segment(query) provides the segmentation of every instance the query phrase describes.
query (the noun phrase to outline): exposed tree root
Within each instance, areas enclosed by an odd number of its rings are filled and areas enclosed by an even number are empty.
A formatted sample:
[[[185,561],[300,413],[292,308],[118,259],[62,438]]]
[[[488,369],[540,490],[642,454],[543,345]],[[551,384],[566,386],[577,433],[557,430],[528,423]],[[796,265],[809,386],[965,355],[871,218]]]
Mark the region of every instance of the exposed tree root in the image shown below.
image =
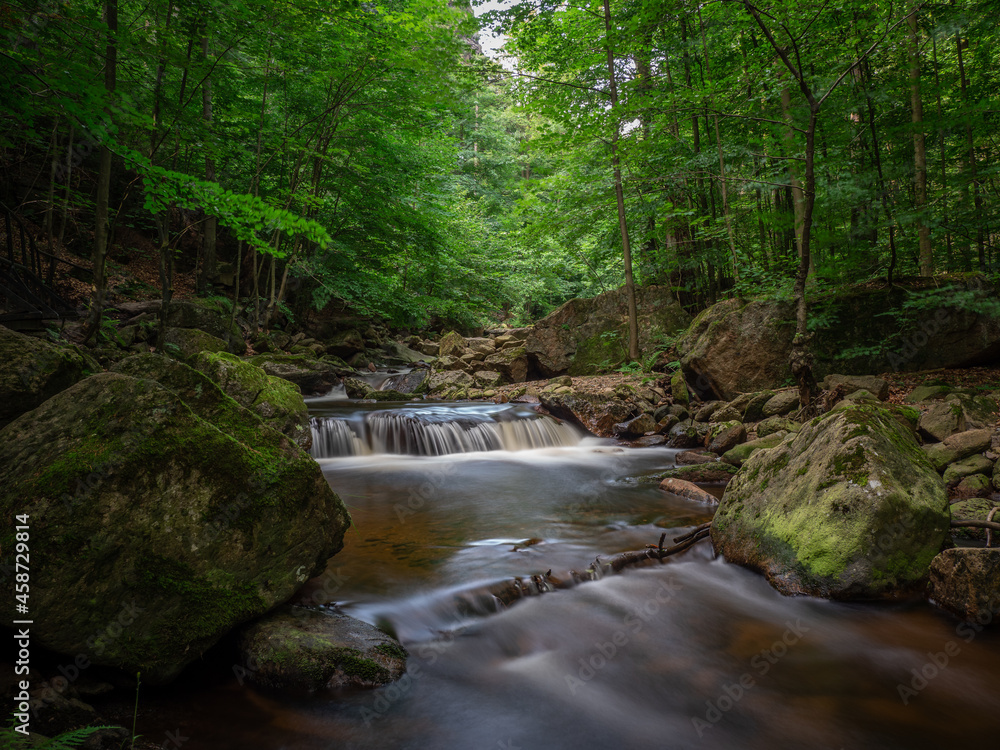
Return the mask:
[[[609,573],[617,573],[629,566],[652,560],[662,560],[672,555],[685,551],[697,543],[709,537],[711,522],[707,522],[682,535],[674,538],[674,545],[665,549],[663,545],[667,532],[662,533],[657,545],[648,544],[645,549],[626,552],[616,555],[608,562],[602,562],[599,556],[588,568],[581,572],[570,570],[565,578],[553,577],[551,569],[544,574],[538,574],[527,577],[517,577],[512,580],[500,582],[490,587],[488,592],[506,607],[523,597],[539,595],[560,589],[571,588],[581,582],[598,580]]]

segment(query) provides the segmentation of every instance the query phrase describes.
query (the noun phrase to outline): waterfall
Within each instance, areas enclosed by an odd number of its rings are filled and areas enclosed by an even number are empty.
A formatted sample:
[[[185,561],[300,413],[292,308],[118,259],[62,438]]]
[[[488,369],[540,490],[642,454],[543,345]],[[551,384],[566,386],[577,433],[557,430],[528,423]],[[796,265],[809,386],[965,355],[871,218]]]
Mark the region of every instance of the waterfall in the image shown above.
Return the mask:
[[[341,417],[314,417],[311,422],[313,437],[312,455],[318,459],[376,453],[431,456],[484,451],[510,451],[576,445],[581,437],[577,429],[549,417],[513,409],[506,409],[487,413],[446,407],[423,407],[390,409],[373,411],[348,419]]]

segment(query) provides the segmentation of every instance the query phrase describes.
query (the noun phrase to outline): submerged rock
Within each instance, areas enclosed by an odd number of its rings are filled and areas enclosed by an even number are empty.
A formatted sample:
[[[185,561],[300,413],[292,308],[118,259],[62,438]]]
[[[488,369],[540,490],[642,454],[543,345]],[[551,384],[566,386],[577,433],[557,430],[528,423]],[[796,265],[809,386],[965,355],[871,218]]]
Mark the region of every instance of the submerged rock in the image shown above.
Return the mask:
[[[407,652],[397,641],[369,624],[338,612],[322,611],[291,606],[283,606],[242,630],[239,639],[239,646],[244,658],[243,674],[252,682],[274,688],[295,688],[315,691],[326,688],[351,687],[373,688],[397,680],[405,673]]]
[[[786,594],[809,594],[838,599],[877,598],[910,591],[926,578],[928,567],[948,536],[950,517],[943,481],[925,459],[912,434],[887,410],[874,406],[842,406],[804,426],[799,433],[771,449],[752,455],[728,487],[714,520],[712,531],[714,548],[728,560],[763,572],[775,588]]]
[[[711,505],[715,505],[719,502],[717,498],[699,487],[690,481],[676,478],[666,478],[661,481],[659,486],[661,490],[695,501]]]
[[[169,681],[231,629],[285,601],[340,548],[350,518],[316,463],[285,436],[265,426],[257,416],[225,398],[193,397],[190,407],[183,396],[152,380],[108,373],[89,377],[0,430],[0,507],[5,518],[29,513],[32,527],[33,576],[44,584],[32,588],[33,640],[39,645],[70,656],[81,654],[95,664],[119,667],[152,683]],[[14,526],[8,524],[0,533],[0,546],[13,549]]]
[[[16,332],[0,325],[0,429],[22,414],[35,408],[52,396],[62,391],[84,378],[102,369],[98,363],[74,346],[62,346]]]

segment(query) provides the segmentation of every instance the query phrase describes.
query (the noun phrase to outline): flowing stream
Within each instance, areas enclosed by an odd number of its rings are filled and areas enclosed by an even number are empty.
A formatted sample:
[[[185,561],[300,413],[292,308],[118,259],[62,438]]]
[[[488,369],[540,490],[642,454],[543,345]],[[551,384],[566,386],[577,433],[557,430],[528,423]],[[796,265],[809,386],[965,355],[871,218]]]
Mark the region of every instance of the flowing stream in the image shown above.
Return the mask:
[[[671,560],[521,601],[505,611],[485,592],[485,585],[516,576],[586,568],[593,560],[678,535],[711,517],[712,509],[668,494],[638,479],[671,466],[676,452],[665,448],[628,449],[578,433],[523,406],[482,404],[364,404],[331,399],[312,401],[317,461],[355,519],[344,549],[303,594],[379,626],[398,637],[410,652],[409,671],[401,682],[376,690],[296,695],[241,686],[236,679],[183,688],[183,695],[143,719],[156,725],[146,736],[156,742],[164,726],[178,726],[187,748],[480,750],[571,748],[891,748],[994,747],[1000,734],[1000,632],[976,630],[924,603],[842,604],[817,599],[782,597],[759,575],[715,559],[707,541]]]

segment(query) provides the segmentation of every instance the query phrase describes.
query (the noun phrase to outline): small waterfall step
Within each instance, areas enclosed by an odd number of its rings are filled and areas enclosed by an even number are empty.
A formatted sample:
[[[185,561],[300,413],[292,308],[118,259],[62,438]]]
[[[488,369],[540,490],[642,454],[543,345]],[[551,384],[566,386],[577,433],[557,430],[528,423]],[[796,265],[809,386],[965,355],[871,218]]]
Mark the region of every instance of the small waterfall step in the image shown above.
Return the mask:
[[[573,426],[518,406],[485,409],[435,406],[428,405],[362,412],[346,416],[318,416],[311,420],[313,439],[312,455],[316,458],[328,458],[374,454],[389,454],[431,456],[487,451],[509,451],[577,445],[582,436]]]

